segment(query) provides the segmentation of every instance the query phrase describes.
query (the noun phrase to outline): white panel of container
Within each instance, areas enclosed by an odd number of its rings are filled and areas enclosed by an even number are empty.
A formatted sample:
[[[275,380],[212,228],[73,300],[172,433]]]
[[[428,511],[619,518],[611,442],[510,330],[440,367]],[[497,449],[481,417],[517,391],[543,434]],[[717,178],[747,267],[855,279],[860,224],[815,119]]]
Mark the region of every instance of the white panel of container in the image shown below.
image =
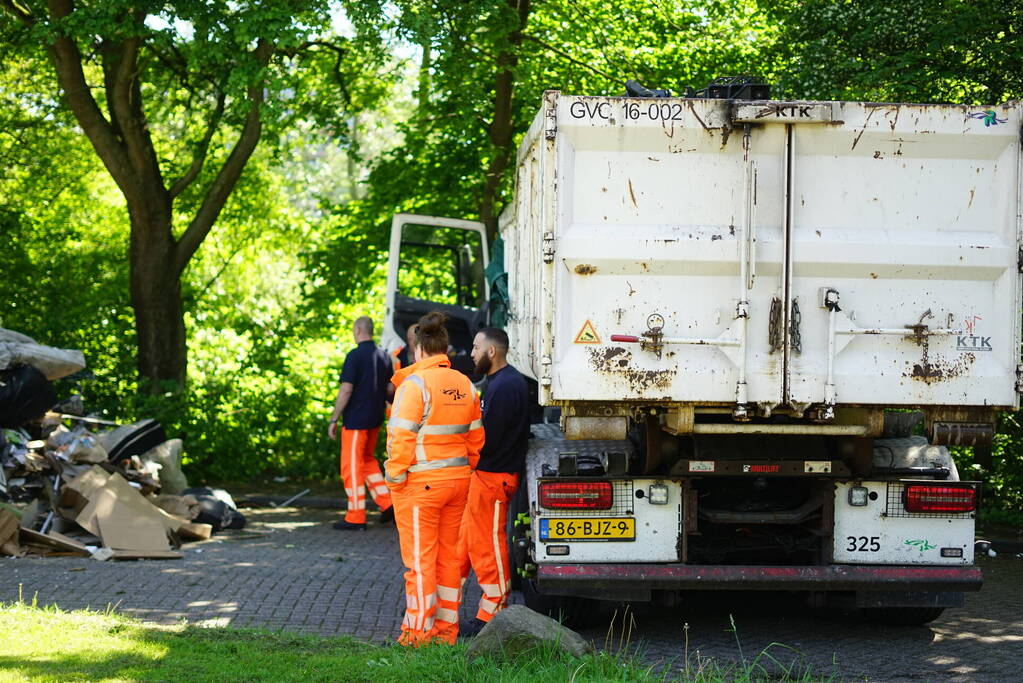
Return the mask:
[[[829,352],[829,316],[836,316],[833,373],[835,401],[847,404],[1015,405],[1014,378],[1019,356],[1018,242],[1020,123],[1019,107],[975,108],[937,106],[834,103],[834,117],[841,125],[794,126],[792,225],[791,229],[793,274],[790,293],[800,312],[801,353],[789,353],[789,399],[806,403],[825,402]],[[837,291],[839,312],[821,306],[821,290]],[[906,325],[927,325],[922,336],[906,336]]]
[[[548,281],[554,288],[551,396],[561,400],[651,400],[735,402],[741,362],[739,345],[741,321],[736,318],[737,302],[748,299],[747,401],[779,402],[783,373],[781,353],[769,354],[767,327],[772,298],[782,293],[783,126],[755,127],[749,145],[756,174],[755,183],[749,182],[741,130],[724,131],[727,113],[725,102],[564,97],[557,100],[556,173],[545,173],[544,191],[553,195],[545,210],[553,211],[553,261]],[[637,344],[612,342],[611,335],[642,335],[654,315],[662,317],[665,344],[660,355]],[[749,260],[754,270],[745,284],[741,277],[748,192],[754,193],[756,231]]]

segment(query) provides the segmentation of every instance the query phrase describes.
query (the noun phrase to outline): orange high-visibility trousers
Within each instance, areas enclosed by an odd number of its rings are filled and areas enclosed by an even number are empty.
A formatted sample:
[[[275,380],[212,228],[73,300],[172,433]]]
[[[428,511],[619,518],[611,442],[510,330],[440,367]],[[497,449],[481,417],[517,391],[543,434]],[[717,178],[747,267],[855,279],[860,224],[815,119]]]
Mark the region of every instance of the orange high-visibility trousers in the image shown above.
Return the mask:
[[[352,430],[341,428],[340,470],[347,498],[347,510],[344,521],[355,524],[364,524],[366,520],[366,488],[382,512],[392,506],[391,496],[382,476],[380,467],[374,456],[378,436],[379,428],[364,430]]]
[[[463,580],[468,577],[470,563],[483,592],[475,618],[488,623],[495,613],[507,605],[511,586],[511,578],[506,527],[508,512],[508,504],[516,492],[519,481],[519,474],[498,473],[475,470],[470,480],[468,500],[463,517],[459,542],[459,555],[461,562],[461,576]]]
[[[458,537],[469,485],[468,476],[418,483],[410,476],[409,483],[395,494],[395,516],[399,537],[402,559],[407,570],[404,575],[406,587],[406,611],[398,641],[401,645],[416,646],[433,641],[455,644],[458,634],[459,609],[461,601],[461,562],[458,553]]]

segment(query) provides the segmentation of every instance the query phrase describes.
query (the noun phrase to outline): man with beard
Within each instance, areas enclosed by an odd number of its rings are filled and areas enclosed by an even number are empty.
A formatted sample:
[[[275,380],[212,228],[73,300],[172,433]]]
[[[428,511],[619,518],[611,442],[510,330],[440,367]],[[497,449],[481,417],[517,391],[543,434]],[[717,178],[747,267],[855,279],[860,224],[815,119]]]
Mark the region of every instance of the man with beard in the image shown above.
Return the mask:
[[[463,581],[468,577],[470,565],[475,572],[483,592],[476,618],[462,625],[461,635],[475,635],[495,614],[507,604],[511,583],[506,527],[508,503],[515,494],[524,465],[529,435],[528,391],[525,379],[506,359],[509,346],[508,336],[503,330],[487,327],[475,335],[472,353],[477,373],[486,375],[486,386],[482,401],[482,420],[486,438],[480,454],[480,460],[470,480],[467,506],[464,513],[459,541]]]

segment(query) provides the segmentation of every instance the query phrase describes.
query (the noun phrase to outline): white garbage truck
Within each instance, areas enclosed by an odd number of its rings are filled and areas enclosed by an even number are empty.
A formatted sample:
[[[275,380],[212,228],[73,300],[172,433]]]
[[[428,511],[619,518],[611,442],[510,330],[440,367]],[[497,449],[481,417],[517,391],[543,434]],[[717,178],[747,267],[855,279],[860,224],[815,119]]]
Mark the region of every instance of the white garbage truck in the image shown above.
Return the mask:
[[[991,447],[997,411],[1017,409],[1021,368],[1021,105],[981,106],[698,98],[568,96],[549,90],[519,149],[514,198],[502,217],[498,241],[489,245],[481,223],[405,214],[393,218],[385,344],[400,347],[408,324],[437,307],[450,314],[454,363],[472,371],[467,354],[475,330],[499,321],[511,336],[510,362],[534,382],[539,404],[560,418],[535,425],[511,531],[513,565],[527,605],[571,618],[593,613],[591,600],[676,601],[688,591],[741,590],[803,592],[815,605],[850,604],[885,622],[926,623],[983,585],[973,558],[980,484],[961,478],[948,446]]]

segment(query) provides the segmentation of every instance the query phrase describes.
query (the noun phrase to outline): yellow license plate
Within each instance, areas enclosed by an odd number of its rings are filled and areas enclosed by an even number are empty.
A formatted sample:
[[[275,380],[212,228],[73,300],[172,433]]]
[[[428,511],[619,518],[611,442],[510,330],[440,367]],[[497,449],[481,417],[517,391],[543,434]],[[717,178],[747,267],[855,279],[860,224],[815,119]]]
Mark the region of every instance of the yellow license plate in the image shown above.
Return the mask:
[[[540,540],[635,540],[635,518],[541,518],[540,523]]]

